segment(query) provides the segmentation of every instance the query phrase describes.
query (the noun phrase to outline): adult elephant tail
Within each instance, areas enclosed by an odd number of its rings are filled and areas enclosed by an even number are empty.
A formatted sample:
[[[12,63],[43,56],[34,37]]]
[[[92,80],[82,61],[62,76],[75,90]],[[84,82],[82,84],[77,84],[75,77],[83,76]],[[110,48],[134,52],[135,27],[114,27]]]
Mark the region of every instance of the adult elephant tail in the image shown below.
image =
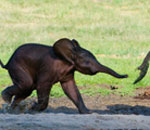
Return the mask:
[[[147,74],[149,66],[150,56],[150,50],[144,59],[142,63],[137,69],[141,71],[139,77],[135,80],[133,84],[136,84],[137,83],[144,78],[145,75]]]

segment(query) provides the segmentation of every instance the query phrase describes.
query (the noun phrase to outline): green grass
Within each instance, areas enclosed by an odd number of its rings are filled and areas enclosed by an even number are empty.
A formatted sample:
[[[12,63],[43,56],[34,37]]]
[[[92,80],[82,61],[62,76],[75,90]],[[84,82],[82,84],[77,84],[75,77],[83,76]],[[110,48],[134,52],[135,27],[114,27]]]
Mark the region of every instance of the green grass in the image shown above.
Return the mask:
[[[116,85],[121,87],[115,92],[123,95],[130,94],[137,87],[150,85],[150,74],[149,72],[142,81],[136,85],[131,85],[138,75],[138,71],[134,70],[142,61],[147,52],[150,50],[150,7],[149,9],[150,1],[148,0],[83,0],[85,1],[77,0],[72,1],[68,0],[1,0],[0,3],[0,59],[5,63],[6,63],[16,48],[23,43],[34,42],[43,44],[52,45],[57,40],[63,37],[73,38],[78,40],[81,46],[89,50],[94,54],[95,54],[99,61],[120,73],[125,73],[129,74],[129,79],[117,79],[108,75],[100,73],[94,76],[83,75],[77,72],[75,77],[78,86],[85,86],[85,89],[81,90],[84,93],[95,94],[96,92],[104,94],[108,94],[114,91],[105,90],[94,86],[98,86],[102,84]],[[11,84],[11,81],[6,70],[0,69],[0,91],[5,87],[2,86],[7,86]],[[62,96],[63,94],[62,90],[57,83],[52,90],[52,96]],[[86,89],[89,84],[91,87]],[[104,57],[100,55],[106,55]]]

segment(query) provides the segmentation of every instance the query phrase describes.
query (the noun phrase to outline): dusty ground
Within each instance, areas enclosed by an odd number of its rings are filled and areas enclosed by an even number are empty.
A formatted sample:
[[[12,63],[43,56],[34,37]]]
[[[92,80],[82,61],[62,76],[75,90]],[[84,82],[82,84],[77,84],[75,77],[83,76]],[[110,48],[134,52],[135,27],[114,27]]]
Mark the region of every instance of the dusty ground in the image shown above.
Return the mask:
[[[150,129],[150,87],[146,87],[135,90],[136,96],[119,96],[115,95],[103,96],[98,95],[96,96],[90,96],[82,95],[85,103],[87,107],[93,111],[93,114],[87,115],[82,115],[78,114],[76,107],[72,103],[67,97],[55,98],[50,99],[48,108],[44,112],[40,113],[24,113],[31,105],[36,99],[28,99],[22,102],[13,112],[9,110],[9,106],[1,100],[0,119],[0,129],[7,130],[15,130],[26,129],[30,130],[34,129],[39,130],[53,130],[80,129],[90,130],[101,129]]]

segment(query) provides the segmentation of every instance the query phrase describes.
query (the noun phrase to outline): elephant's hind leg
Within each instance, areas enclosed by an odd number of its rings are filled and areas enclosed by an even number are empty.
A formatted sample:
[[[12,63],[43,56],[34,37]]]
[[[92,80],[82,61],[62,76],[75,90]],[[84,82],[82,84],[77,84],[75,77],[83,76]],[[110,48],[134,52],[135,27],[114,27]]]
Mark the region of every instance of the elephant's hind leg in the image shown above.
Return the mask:
[[[42,82],[44,83],[40,83],[37,87],[38,102],[39,103],[35,103],[32,107],[31,110],[36,111],[42,111],[46,109],[48,105],[49,97],[50,92],[52,87],[49,82]]]
[[[11,103],[13,95],[13,92],[14,94],[16,90],[16,86],[11,86],[7,87],[7,88],[3,90],[1,94],[4,101],[8,103]]]
[[[32,90],[28,90],[23,93],[18,94],[20,95],[16,95],[11,105],[11,106],[13,109],[23,100],[29,96],[30,96],[30,95],[32,92]]]
[[[24,69],[19,66],[16,65],[14,69],[13,67],[8,70],[11,78],[13,82],[14,85],[6,88],[3,92],[2,90],[2,97],[4,100],[5,101],[9,103],[11,103],[13,95],[14,96],[16,96],[16,98],[14,98],[14,103],[16,99],[17,101],[18,99],[19,98],[26,97],[26,95],[28,96],[29,94],[27,93],[32,93],[27,91],[30,90],[31,90],[31,89],[33,85],[33,81],[31,77]],[[22,96],[19,96],[20,95]]]

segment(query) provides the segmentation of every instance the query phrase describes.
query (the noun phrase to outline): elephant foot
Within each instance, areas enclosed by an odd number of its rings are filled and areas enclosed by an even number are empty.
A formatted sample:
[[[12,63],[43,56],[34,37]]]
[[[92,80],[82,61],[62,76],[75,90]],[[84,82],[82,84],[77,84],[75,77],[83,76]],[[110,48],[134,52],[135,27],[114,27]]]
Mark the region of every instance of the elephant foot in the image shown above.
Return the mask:
[[[4,101],[10,104],[12,99],[12,95],[11,95],[6,91],[7,89],[1,92],[3,93],[1,94]]]
[[[34,102],[34,103],[30,109],[30,111],[38,111],[39,109],[38,103],[36,102]]]
[[[88,109],[83,109],[85,110],[79,110],[79,113],[82,114],[92,114],[92,111]]]
[[[40,104],[35,102],[32,106],[30,110],[31,111],[35,111],[39,112],[45,110],[47,106],[48,105],[42,104]]]

